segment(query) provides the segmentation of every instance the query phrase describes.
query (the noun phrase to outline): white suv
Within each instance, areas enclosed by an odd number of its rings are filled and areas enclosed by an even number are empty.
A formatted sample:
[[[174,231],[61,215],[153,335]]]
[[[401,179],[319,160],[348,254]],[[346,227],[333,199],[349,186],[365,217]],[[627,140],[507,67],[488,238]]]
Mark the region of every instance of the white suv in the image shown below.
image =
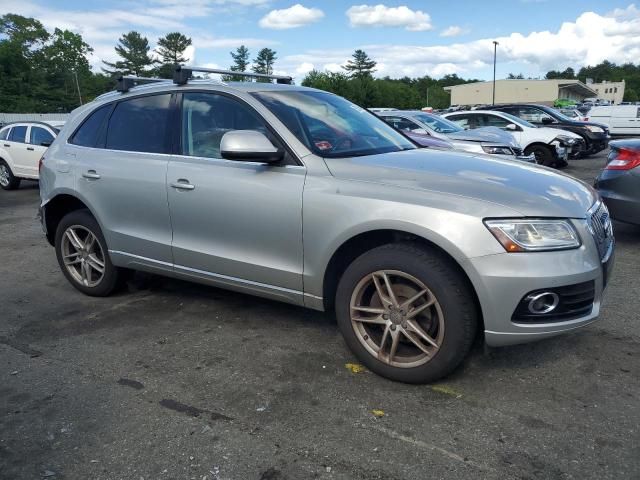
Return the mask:
[[[22,179],[39,180],[39,161],[46,150],[53,142],[60,130],[50,124],[38,122],[18,122],[7,125],[0,130],[0,187],[8,191],[18,187]]]

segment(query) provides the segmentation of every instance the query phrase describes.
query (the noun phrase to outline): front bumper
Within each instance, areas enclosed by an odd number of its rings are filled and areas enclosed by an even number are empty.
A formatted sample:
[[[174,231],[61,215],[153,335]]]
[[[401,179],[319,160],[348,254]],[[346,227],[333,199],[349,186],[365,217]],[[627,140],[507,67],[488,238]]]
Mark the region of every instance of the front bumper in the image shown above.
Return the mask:
[[[600,312],[604,290],[613,265],[613,247],[603,263],[594,240],[584,221],[573,221],[583,241],[582,245],[579,249],[551,252],[507,253],[474,258],[469,260],[472,280],[481,305],[485,327],[485,342],[491,346],[502,346],[529,342],[557,335],[589,324],[597,319]],[[578,284],[591,281],[595,282],[595,295],[592,310],[583,316],[566,321],[543,323],[515,323],[512,319],[513,314],[522,298],[531,291]]]

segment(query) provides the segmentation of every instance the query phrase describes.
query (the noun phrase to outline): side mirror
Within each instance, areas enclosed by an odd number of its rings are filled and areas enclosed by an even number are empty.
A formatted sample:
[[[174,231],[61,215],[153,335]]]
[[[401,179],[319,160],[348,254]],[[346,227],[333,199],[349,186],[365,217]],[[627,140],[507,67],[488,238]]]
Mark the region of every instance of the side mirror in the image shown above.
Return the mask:
[[[516,124],[512,123],[509,123],[505,128],[505,130],[512,131],[518,131],[519,129],[519,128]]]
[[[40,146],[48,147],[53,143],[50,141],[44,141],[40,143]]]
[[[545,116],[541,118],[541,122],[546,125],[554,123],[554,121],[551,117]]]
[[[261,163],[274,163],[282,160],[284,156],[284,152],[276,148],[263,133],[253,130],[234,130],[224,134],[221,140],[220,147],[221,156],[225,159]]]

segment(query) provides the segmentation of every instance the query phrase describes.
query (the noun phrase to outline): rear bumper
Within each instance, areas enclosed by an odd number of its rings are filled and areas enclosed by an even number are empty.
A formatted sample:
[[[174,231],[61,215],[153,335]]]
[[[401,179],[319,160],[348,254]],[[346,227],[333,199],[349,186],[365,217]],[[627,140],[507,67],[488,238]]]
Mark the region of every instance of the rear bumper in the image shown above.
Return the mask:
[[[612,249],[606,263],[601,262],[595,242],[583,222],[575,222],[584,244],[578,249],[554,252],[508,253],[474,258],[469,260],[472,280],[481,305],[485,327],[485,342],[491,346],[502,346],[529,342],[553,336],[585,326],[596,320],[599,315],[606,282],[614,262]],[[521,299],[534,290],[542,290],[573,285],[591,281],[595,282],[595,293],[592,310],[587,314],[570,320],[544,323],[516,323],[511,319]]]
[[[635,175],[630,171],[603,170],[595,181],[594,186],[600,194],[608,208],[612,218],[624,222],[636,224],[640,224],[640,195],[638,188],[640,185],[640,175]]]

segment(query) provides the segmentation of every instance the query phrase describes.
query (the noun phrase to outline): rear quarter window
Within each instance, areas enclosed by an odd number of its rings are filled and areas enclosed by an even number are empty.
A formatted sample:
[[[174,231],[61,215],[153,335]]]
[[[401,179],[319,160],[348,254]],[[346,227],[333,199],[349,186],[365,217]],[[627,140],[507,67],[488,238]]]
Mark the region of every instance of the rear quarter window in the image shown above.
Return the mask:
[[[0,130],[0,140],[6,140],[8,136],[10,128],[7,128]]]
[[[100,131],[107,114],[111,110],[111,105],[106,105],[99,108],[89,115],[73,135],[70,142],[75,145],[87,147],[95,147],[97,142]]]

